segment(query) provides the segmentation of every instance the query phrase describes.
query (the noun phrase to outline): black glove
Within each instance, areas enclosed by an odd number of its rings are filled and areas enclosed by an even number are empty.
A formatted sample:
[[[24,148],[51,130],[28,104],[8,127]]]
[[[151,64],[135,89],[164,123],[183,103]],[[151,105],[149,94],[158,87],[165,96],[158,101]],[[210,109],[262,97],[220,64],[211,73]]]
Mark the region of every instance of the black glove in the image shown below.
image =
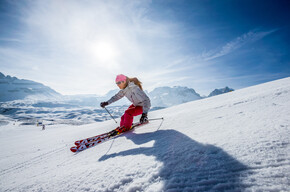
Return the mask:
[[[142,115],[140,119],[140,123],[143,124],[143,123],[147,123],[148,121],[147,113],[142,113]]]
[[[101,101],[100,106],[103,108],[109,104],[108,102],[102,102]]]

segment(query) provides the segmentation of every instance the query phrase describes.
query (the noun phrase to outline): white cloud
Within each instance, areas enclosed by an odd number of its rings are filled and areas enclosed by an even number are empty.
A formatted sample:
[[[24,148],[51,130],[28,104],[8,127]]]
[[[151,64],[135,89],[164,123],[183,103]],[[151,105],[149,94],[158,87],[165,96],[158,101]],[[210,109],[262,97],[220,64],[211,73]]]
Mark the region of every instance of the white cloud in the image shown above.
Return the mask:
[[[276,31],[277,30],[263,31],[253,30],[240,36],[216,49],[205,52],[199,56],[187,54],[191,48],[181,43],[184,35],[190,35],[181,32],[184,24],[164,19],[156,19],[158,13],[154,12],[154,19],[151,13],[151,1],[140,1],[122,0],[118,1],[70,0],[53,0],[49,1],[27,1],[19,4],[21,16],[21,30],[9,38],[1,37],[0,41],[6,42],[0,45],[0,71],[7,75],[11,75],[40,82],[64,94],[90,93],[103,94],[112,89],[116,88],[114,81],[116,74],[122,73],[130,77],[139,77],[144,84],[144,88],[151,90],[158,86],[185,85],[195,87],[199,81],[190,81],[197,79],[202,79],[209,76],[213,76],[217,73],[212,66],[214,59],[227,55]],[[199,46],[193,42],[192,46]]]
[[[202,53],[202,59],[206,61],[210,60],[227,55],[240,48],[246,45],[257,41],[271,34],[276,31],[278,30],[276,29],[268,31],[256,31],[254,30],[244,34],[231,41],[227,43],[223,46],[221,48]]]
[[[10,64],[0,66],[0,69],[9,72],[13,75],[41,82],[51,87],[64,94],[87,93],[94,93],[103,94],[114,87],[115,74],[123,73],[129,76],[135,76],[142,75],[151,79],[155,77],[150,75],[154,73],[170,62],[170,58],[167,57],[170,51],[175,50],[175,42],[171,39],[176,26],[172,23],[158,22],[153,21],[150,17],[150,1],[99,1],[87,0],[83,1],[73,0],[54,0],[50,1],[27,1],[25,7],[21,2],[20,10],[22,14],[20,19],[24,27],[15,38],[19,44],[13,47],[0,47],[0,61]],[[163,75],[167,74],[171,71],[164,71]],[[166,41],[171,38],[170,44]]]

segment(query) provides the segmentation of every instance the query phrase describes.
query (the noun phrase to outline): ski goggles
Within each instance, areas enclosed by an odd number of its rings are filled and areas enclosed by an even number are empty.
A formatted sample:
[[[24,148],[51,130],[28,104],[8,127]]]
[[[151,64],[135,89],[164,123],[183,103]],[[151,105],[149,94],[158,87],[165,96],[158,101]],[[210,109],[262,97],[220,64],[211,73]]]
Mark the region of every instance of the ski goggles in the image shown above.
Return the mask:
[[[118,84],[116,85],[120,85],[123,81],[119,81],[115,83]]]

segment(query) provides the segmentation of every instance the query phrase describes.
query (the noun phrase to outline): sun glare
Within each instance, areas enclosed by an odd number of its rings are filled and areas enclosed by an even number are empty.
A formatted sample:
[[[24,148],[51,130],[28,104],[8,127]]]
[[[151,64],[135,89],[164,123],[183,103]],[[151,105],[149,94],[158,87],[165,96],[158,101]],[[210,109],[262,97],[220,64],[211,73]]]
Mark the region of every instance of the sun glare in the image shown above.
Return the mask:
[[[118,60],[119,52],[116,47],[116,46],[113,42],[102,40],[104,41],[97,41],[93,43],[90,49],[91,55],[94,60],[93,64],[99,67],[110,69],[115,68],[117,68],[118,64]]]
[[[94,52],[95,55],[98,60],[99,61],[103,63],[111,62],[115,60],[117,56],[117,51],[115,47],[112,43],[104,41],[100,41],[102,42],[99,42],[95,45]]]

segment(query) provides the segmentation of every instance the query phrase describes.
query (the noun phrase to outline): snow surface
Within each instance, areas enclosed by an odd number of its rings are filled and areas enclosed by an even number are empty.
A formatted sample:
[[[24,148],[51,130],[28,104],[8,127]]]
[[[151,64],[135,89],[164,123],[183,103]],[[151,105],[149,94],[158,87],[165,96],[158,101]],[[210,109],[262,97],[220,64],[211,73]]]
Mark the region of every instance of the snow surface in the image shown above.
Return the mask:
[[[20,127],[12,122],[0,123],[0,142],[2,149],[0,156],[0,191],[129,191],[166,191],[170,192],[181,191],[289,191],[290,185],[290,78],[283,79],[221,95],[191,102],[148,113],[150,118],[165,117],[164,121],[155,121],[124,134],[112,140],[79,153],[72,153],[69,149],[76,140],[109,131],[116,126],[113,120],[80,126],[56,125],[48,126],[44,132],[41,128],[30,125]]]

